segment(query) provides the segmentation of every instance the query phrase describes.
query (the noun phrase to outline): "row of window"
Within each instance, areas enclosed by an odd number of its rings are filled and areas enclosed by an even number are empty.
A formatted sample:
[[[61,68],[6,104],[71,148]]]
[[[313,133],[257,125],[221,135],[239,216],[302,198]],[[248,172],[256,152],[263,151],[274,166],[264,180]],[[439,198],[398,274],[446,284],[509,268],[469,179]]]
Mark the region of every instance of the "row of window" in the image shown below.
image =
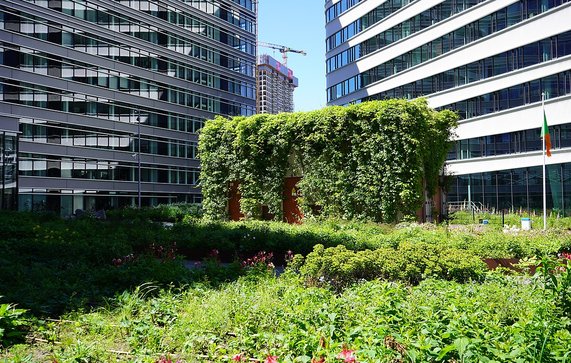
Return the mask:
[[[132,163],[126,163],[115,161],[94,160],[79,158],[70,158],[22,153],[19,158],[19,175],[26,176],[101,180],[124,181],[137,181],[139,169],[136,160]],[[197,185],[200,172],[197,168],[161,167],[157,165],[153,165],[141,164],[141,182]]]
[[[189,5],[205,13],[212,15],[240,28],[251,33],[255,33],[255,20],[235,7],[220,2],[216,0],[186,0],[185,4]],[[156,13],[156,9],[166,8],[168,1],[158,0],[147,0],[143,1],[139,0],[115,0],[124,5],[140,11],[144,11],[152,14]],[[46,1],[44,0],[31,0],[37,3],[39,1]]]
[[[26,14],[17,14],[7,11],[0,7],[3,17],[0,15],[0,28],[16,32],[88,53],[102,56],[120,61],[124,59],[144,58],[159,58],[156,54],[109,39],[73,28],[47,22],[39,18]],[[196,58],[248,76],[253,76],[255,63],[242,57],[231,56],[225,52],[221,52],[217,49],[160,32],[157,28],[148,30],[143,32],[129,26],[125,31],[134,36],[188,56]]]
[[[455,49],[499,31],[524,20],[534,15],[529,3],[536,2],[527,0],[517,2],[509,6],[436,39],[388,61],[372,69],[350,78],[327,89],[327,98],[330,102],[347,95],[360,89],[366,85],[361,83],[364,74],[369,73],[377,74],[375,82],[427,61]],[[551,6],[557,6],[570,0],[545,0],[545,5],[542,0],[542,6],[532,10],[543,12],[549,10]]]
[[[452,109],[458,112],[461,119],[465,119],[484,115],[509,109],[527,104],[539,102],[542,100],[542,93],[544,93],[546,99],[558,97],[571,94],[571,71],[565,71],[528,82],[469,99],[444,106],[440,108]]]
[[[251,114],[253,105],[248,105],[224,100],[218,97],[209,96],[202,93],[189,91],[185,92],[178,88],[158,89],[149,88],[147,84],[141,83],[136,79],[131,79],[115,77],[102,77],[107,83],[107,88],[134,94],[150,99],[158,100],[219,114],[238,116],[243,111]],[[118,104],[99,97],[98,106],[90,100],[98,97],[75,94],[71,96],[64,92],[65,96],[57,97],[51,97],[48,103],[48,94],[62,94],[59,90],[51,88],[47,89],[44,87],[15,82],[6,82],[6,87],[3,87],[4,101],[20,101],[24,104],[37,107],[46,107],[52,109],[62,108],[71,110],[68,112],[95,114],[107,114],[117,112],[120,108],[114,108],[112,104]],[[99,82],[99,78],[94,78],[100,86],[106,82]],[[9,85],[22,86],[14,88]],[[86,80],[86,78],[79,77],[80,80]],[[57,105],[62,102],[67,105]],[[78,111],[70,111],[78,108]],[[119,111],[121,115],[124,111]]]
[[[170,114],[181,118],[187,117],[183,114],[170,113],[163,110],[150,109],[145,107],[137,107],[133,105],[119,102],[101,97],[97,97],[30,84],[22,82],[8,80],[0,83],[0,101],[13,103],[90,116],[130,123],[134,123],[134,115],[140,113],[148,116],[150,125],[164,124]],[[196,95],[184,100],[189,107],[215,113],[236,116],[240,115],[249,116],[254,113],[254,106],[238,105],[230,105],[226,103],[222,103],[217,99]]]
[[[531,129],[481,137],[459,140],[454,143],[448,155],[447,160],[460,160],[500,155],[512,154],[536,151],[542,150],[542,140],[540,136],[541,128]],[[549,127],[553,149],[566,148],[571,147],[571,124],[564,124]]]
[[[255,10],[253,5],[256,0],[232,0],[234,3],[238,4],[247,9],[251,11]],[[186,2],[195,3],[209,3],[213,2],[216,3],[216,1],[204,0],[186,0]]]
[[[121,119],[127,123],[136,123],[140,120],[145,125],[167,129],[187,132],[192,133],[197,133],[204,125],[204,119],[191,116],[182,115],[170,112],[156,113],[148,113],[143,109],[133,111],[132,109],[130,115],[115,115],[112,119],[117,120]],[[21,118],[20,123],[36,123],[33,119]],[[126,112],[124,109],[120,108],[118,112]],[[2,95],[0,92],[0,99],[2,99]],[[79,125],[74,127],[79,129]],[[41,123],[45,121],[37,121]]]
[[[387,0],[373,10],[363,16],[330,36],[326,40],[326,50],[329,51],[337,47],[352,37],[385,18],[402,7],[415,0]]]
[[[20,128],[21,132],[20,141],[30,141],[38,143],[56,144],[68,146],[89,147],[95,148],[129,152],[139,152],[139,140],[138,135],[129,134],[109,133],[82,128],[77,127],[69,128],[56,125],[51,125],[45,121],[31,120],[27,122],[37,122],[35,123],[21,123]],[[140,141],[140,152],[147,154],[196,159],[198,151],[198,147],[196,142],[176,140],[166,140],[161,138],[142,135]]]
[[[467,119],[509,109],[531,103],[540,102],[542,98],[542,93],[545,94],[546,99],[563,96],[571,94],[571,71],[565,71],[535,80],[534,80],[462,101],[437,108],[440,109],[451,109],[456,111],[461,119]],[[370,96],[359,101],[378,99],[384,99],[408,97],[408,95],[419,94],[422,92],[402,86],[394,89]]]
[[[326,68],[328,73],[355,61],[388,45],[415,33],[452,16],[453,15],[475,5],[485,0],[466,0],[462,2],[463,6],[459,6],[458,0],[447,0],[389,29],[370,38],[359,44],[337,54],[331,57],[326,60]]]
[[[20,211],[45,212],[50,211],[60,215],[63,219],[73,217],[78,209],[92,212],[104,210],[127,208],[128,207],[137,207],[138,203],[137,191],[103,191],[79,190],[63,189],[27,188],[21,190],[17,197],[17,206]],[[188,194],[160,193],[160,191],[146,192],[141,192],[141,207],[150,207],[165,203],[192,203],[197,204],[202,202],[202,196],[198,192],[191,189]]]
[[[479,173],[457,176],[447,196],[449,202],[465,202],[469,200],[478,203],[482,203],[485,207],[500,210],[504,209],[541,210],[543,206],[543,174],[541,165],[532,167]],[[552,210],[561,212],[567,215],[571,214],[571,163],[547,165],[547,174],[548,180],[546,184],[547,208]]]
[[[403,97],[408,98],[414,98],[449,89],[527,67],[546,61],[571,54],[571,31],[501,53],[495,56],[476,61],[463,66],[448,70],[440,73],[399,87]],[[382,65],[363,73],[360,83],[362,87],[382,79],[387,70]]]
[[[157,34],[157,31],[164,34],[174,36],[173,34],[168,32],[159,30],[154,26],[141,21],[108,9],[103,6],[98,5],[86,0],[64,0],[55,4],[57,6],[48,6],[53,10],[91,22],[115,31],[132,34],[136,32]],[[167,21],[172,24],[183,28],[195,34],[198,34],[223,43],[252,55],[255,55],[255,42],[247,39],[242,39],[238,36],[195,16],[186,13],[168,4],[164,4],[144,2],[148,9],[140,10],[148,13],[153,16]],[[153,41],[156,45],[157,40]]]
[[[146,98],[187,105],[187,101],[196,97],[204,96],[204,94],[190,91],[186,89],[172,86],[162,83],[152,81],[99,67],[93,67],[80,62],[63,63],[58,59],[46,58],[46,54],[23,48],[19,51],[3,48],[0,44],[0,64],[14,67],[39,74],[47,74],[79,82],[138,95]],[[229,87],[228,82],[221,82],[220,78],[209,77],[205,74],[194,72],[187,75],[193,82],[206,85],[215,89],[229,88],[235,91],[235,87]],[[253,88],[250,87],[248,96],[253,99]],[[236,104],[223,100],[219,100],[223,104]]]
[[[325,12],[326,22],[330,22],[336,18],[342,13],[361,2],[363,0],[341,0],[339,1],[328,8],[327,8]]]

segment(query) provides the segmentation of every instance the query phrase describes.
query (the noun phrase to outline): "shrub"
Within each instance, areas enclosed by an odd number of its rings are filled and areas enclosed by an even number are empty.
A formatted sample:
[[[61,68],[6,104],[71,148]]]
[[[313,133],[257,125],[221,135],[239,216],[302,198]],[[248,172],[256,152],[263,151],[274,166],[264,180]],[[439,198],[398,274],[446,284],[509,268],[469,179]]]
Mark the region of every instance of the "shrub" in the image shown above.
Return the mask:
[[[341,245],[336,247],[326,248],[322,245],[316,245],[313,251],[305,258],[305,262],[299,269],[300,273],[309,285],[331,285],[336,289],[340,289],[360,280],[369,280],[380,278],[393,281],[397,280],[412,284],[416,284],[427,278],[432,277],[460,282],[465,282],[471,280],[481,280],[486,270],[485,265],[477,256],[467,251],[449,247],[419,243],[403,243],[396,249],[384,247],[375,250],[353,251]]]
[[[554,297],[555,304],[560,314],[565,317],[571,318],[571,270],[569,264],[571,258],[571,254],[567,253],[563,253],[559,259],[544,257],[541,262],[539,269],[540,275],[544,283],[545,289],[551,292]]]
[[[23,316],[26,311],[25,309],[18,309],[12,304],[0,304],[0,347],[6,347],[20,340],[25,336],[25,332],[23,328],[27,325],[25,319],[24,321]]]

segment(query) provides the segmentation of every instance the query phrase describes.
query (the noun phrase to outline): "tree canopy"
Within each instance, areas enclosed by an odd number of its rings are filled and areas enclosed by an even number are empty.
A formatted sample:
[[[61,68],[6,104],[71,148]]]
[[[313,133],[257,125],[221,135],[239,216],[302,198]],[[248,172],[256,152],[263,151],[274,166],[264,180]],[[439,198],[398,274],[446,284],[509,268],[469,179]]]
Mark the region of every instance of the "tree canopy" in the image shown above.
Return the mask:
[[[314,206],[319,206],[321,215],[343,218],[393,222],[400,216],[413,214],[421,206],[425,189],[430,195],[434,193],[450,144],[458,116],[450,110],[436,111],[428,107],[426,100],[418,99],[413,101],[399,100],[371,101],[344,107],[334,106],[311,112],[283,113],[275,115],[261,114],[248,117],[220,118],[207,121],[199,136],[199,155],[201,162],[200,184],[203,195],[203,209],[209,218],[226,219],[230,182],[239,182],[240,207],[247,219],[261,216],[261,205],[267,205],[270,213],[282,219],[282,190],[285,176],[303,176],[298,185],[303,196],[297,199],[305,215],[311,215]]]

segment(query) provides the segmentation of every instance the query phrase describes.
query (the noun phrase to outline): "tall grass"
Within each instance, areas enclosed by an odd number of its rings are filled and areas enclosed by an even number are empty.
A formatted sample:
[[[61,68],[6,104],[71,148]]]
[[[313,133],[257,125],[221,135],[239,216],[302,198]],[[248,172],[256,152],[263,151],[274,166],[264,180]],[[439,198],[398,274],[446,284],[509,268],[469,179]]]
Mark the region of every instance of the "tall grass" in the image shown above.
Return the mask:
[[[162,356],[185,362],[228,362],[232,356],[241,353],[243,357],[264,360],[268,355],[277,356],[279,362],[308,362],[313,358],[334,362],[343,349],[354,351],[358,362],[391,362],[398,360],[409,362],[448,361],[547,362],[564,361],[571,342],[568,320],[561,319],[553,308],[553,300],[536,282],[495,275],[482,284],[466,284],[429,280],[413,288],[396,283],[374,281],[355,285],[338,294],[324,288],[307,288],[293,275],[287,274],[279,278],[271,277],[244,278],[215,289],[203,286],[180,289],[160,290],[148,285],[121,294],[111,301],[109,306],[90,313],[67,314],[62,321],[40,325],[33,334],[40,339],[34,344],[14,347],[5,354],[8,360],[17,356],[42,356],[62,362],[83,361],[156,362]]]

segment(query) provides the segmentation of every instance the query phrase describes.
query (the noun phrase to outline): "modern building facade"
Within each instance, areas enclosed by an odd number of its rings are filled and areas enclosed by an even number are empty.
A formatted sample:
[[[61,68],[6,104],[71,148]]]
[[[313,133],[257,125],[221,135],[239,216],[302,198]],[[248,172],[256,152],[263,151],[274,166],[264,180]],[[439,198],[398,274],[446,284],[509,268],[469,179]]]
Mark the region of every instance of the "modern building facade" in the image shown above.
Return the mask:
[[[293,93],[298,84],[298,80],[293,74],[292,70],[269,55],[260,55],[257,67],[257,113],[265,113],[276,114],[282,112],[294,112],[294,107]]]
[[[547,203],[550,210],[571,214],[571,20],[571,3],[566,0],[329,0],[325,2],[327,61],[327,98],[329,104],[341,105],[373,99],[426,97],[433,108],[456,110],[460,116],[455,145],[448,158],[446,172],[455,176],[447,201],[457,202],[470,201],[491,209],[517,209],[530,210],[542,208],[542,145],[540,130],[543,120],[542,95],[545,94],[545,110],[554,149],[553,156],[547,159]]]
[[[204,121],[218,115],[250,115],[255,112],[256,8],[252,0],[136,0],[5,0],[0,3],[0,135],[3,148],[2,165],[14,163],[14,153],[17,145],[18,168],[5,167],[2,201],[14,193],[16,182],[19,196],[16,205],[21,210],[53,210],[66,217],[78,209],[95,210],[126,206],[146,206],[169,202],[199,202],[201,198],[198,186],[197,133]]]

